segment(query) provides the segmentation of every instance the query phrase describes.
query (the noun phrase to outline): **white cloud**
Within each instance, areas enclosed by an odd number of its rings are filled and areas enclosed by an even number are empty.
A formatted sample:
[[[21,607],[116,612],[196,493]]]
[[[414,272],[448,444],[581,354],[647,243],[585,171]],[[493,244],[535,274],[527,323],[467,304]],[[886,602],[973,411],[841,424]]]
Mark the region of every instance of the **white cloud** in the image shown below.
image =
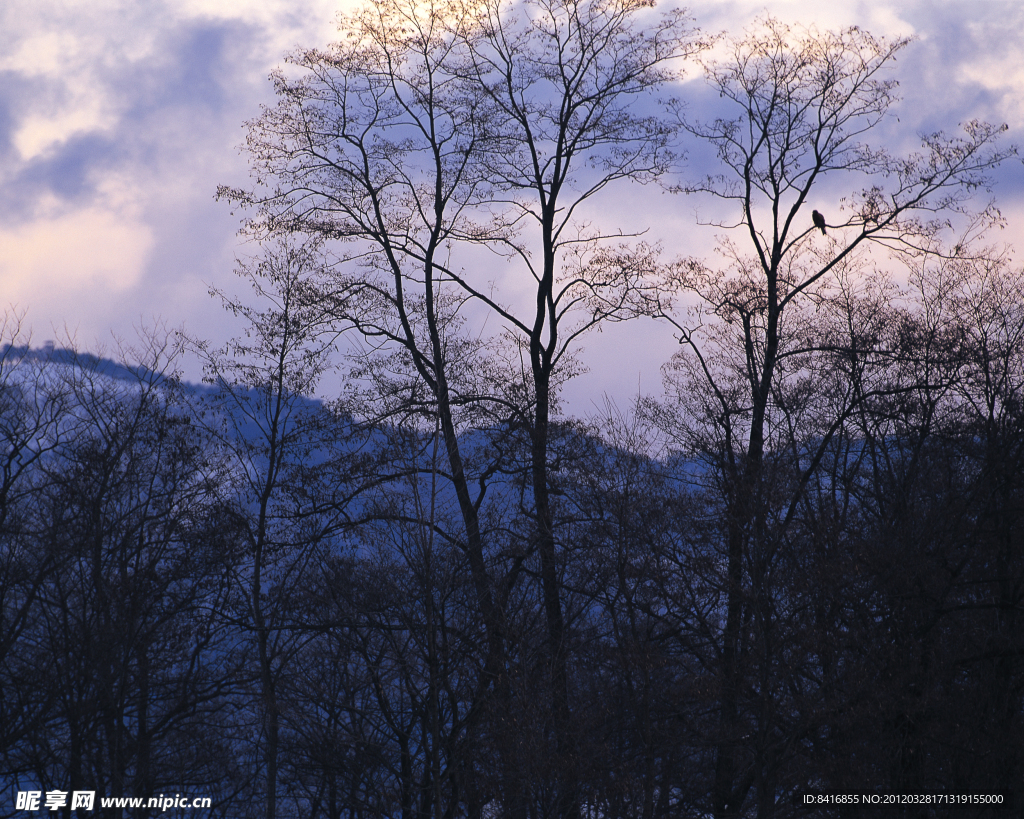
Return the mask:
[[[102,86],[96,82],[93,66],[94,58],[86,38],[77,37],[66,31],[49,31],[26,37],[0,61],[0,70],[10,71],[32,82],[37,93],[20,98],[20,109],[13,112],[19,120],[11,140],[23,161],[29,161],[80,133],[111,129],[116,123],[116,115]]]
[[[0,230],[0,287],[9,301],[14,303],[66,307],[91,303],[98,295],[108,299],[129,290],[138,280],[152,242],[152,233],[146,224],[115,209],[95,206],[70,213],[57,213],[8,230]]]
[[[179,3],[130,3],[98,0],[61,4],[13,0],[13,5],[0,14],[0,27],[7,29],[0,37],[0,68],[33,82],[34,94],[19,99],[12,112],[15,118],[12,141],[22,162],[45,155],[77,135],[99,132],[107,133],[116,128],[121,111],[111,88],[112,79],[131,73],[133,65],[162,59],[159,49],[162,36],[176,27],[213,22],[239,22],[262,30],[263,74],[281,61],[284,54],[300,43],[325,42],[335,35],[336,0],[311,0],[299,6],[292,2],[259,2],[255,0],[189,0]]]

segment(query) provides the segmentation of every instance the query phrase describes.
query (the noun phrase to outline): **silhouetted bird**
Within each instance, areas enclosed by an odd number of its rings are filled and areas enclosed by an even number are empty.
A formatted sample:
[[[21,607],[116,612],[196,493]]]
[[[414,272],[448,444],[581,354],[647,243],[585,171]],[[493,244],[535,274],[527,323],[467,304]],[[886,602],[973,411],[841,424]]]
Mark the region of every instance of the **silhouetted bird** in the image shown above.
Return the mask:
[[[812,218],[814,226],[820,229],[824,236],[826,234],[825,223],[825,219],[823,215],[816,210],[812,210]]]

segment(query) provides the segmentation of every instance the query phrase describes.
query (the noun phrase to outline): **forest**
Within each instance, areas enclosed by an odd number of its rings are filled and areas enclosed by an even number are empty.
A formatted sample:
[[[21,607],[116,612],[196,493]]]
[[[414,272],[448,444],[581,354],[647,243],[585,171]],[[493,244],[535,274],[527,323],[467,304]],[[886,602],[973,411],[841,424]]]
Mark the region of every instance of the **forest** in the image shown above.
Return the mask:
[[[955,134],[900,131],[897,58],[912,41],[788,26],[765,14],[734,35],[706,34],[683,11],[662,11],[646,0],[381,0],[343,18],[336,44],[294,52],[272,77],[275,99],[245,125],[250,187],[222,186],[216,195],[243,220],[238,293],[211,291],[245,331],[226,345],[158,326],[104,357],[64,346],[33,349],[19,314],[8,312],[0,336],[0,817],[26,816],[15,796],[26,791],[210,797],[211,809],[102,808],[97,815],[302,819],[594,819],[1009,816],[1024,784],[1024,276],[996,234],[1005,221],[987,190],[1001,163],[1020,162],[1001,125],[967,120]],[[589,367],[587,337],[625,321],[667,324],[678,344],[662,352],[664,391],[585,416],[568,411],[563,389]],[[678,216],[671,246],[607,221],[607,203],[641,185]],[[880,813],[859,803],[805,804],[806,794],[932,795]],[[688,251],[698,221],[718,236],[712,255]],[[184,360],[203,362],[204,385],[181,378]],[[92,816],[67,802],[53,816]]]

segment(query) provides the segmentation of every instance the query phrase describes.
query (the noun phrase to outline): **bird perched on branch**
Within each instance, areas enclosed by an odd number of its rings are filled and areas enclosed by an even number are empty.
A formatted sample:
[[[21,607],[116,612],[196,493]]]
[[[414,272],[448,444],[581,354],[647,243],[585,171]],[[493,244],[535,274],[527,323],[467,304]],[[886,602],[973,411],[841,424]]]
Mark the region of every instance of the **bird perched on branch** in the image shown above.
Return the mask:
[[[826,235],[825,222],[824,216],[816,210],[812,210],[812,218],[814,226],[820,229],[823,235]]]

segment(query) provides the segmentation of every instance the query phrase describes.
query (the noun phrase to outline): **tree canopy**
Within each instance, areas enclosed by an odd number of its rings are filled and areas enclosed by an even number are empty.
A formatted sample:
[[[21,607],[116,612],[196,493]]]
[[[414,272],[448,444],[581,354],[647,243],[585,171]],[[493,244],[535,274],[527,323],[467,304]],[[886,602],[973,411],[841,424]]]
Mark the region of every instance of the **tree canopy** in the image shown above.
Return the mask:
[[[238,264],[246,296],[213,292],[247,329],[221,350],[198,338],[152,332],[113,363],[65,349],[34,352],[11,316],[0,348],[0,765],[14,806],[19,793],[210,797],[209,816],[435,819],[830,815],[811,794],[856,795],[842,815],[868,815],[870,794],[932,794],[896,809],[907,818],[946,815],[938,796],[973,795],[957,816],[988,816],[1024,784],[1022,636],[1024,443],[1024,274],[986,232],[1002,217],[983,194],[993,171],[1016,152],[1000,141],[1006,127],[968,121],[958,135],[926,134],[917,153],[900,156],[879,138],[898,102],[894,59],[911,41],[787,26],[765,15],[738,37],[707,37],[679,10],[661,14],[647,0],[382,1],[341,18],[338,43],[295,52],[271,80],[277,100],[247,125],[252,187],[222,187],[218,195],[241,206],[258,254]],[[586,363],[586,334],[639,319],[667,322],[680,344],[664,351],[664,393],[579,418],[564,410],[559,393]],[[679,232],[661,245],[609,222],[615,195],[640,185],[671,194]],[[685,204],[696,196],[722,203],[717,256],[695,256]],[[685,108],[695,66],[718,100],[712,110]],[[185,385],[174,369],[185,354],[203,360],[207,384]],[[683,158],[698,142],[713,149],[715,168],[687,168]],[[118,816],[155,816],[153,808],[124,807]]]

